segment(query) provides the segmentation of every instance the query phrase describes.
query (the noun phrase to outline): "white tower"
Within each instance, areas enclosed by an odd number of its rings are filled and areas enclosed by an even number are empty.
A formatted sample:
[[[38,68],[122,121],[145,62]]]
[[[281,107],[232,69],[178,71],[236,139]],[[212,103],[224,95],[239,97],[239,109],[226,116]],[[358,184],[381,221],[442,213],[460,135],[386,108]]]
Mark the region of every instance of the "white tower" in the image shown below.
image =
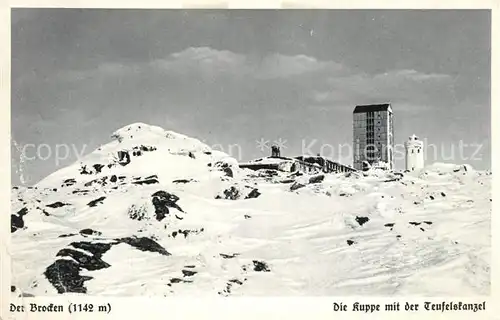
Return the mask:
[[[418,140],[417,136],[413,135],[408,138],[410,139],[405,143],[406,155],[405,163],[406,165],[406,170],[412,171],[423,168],[424,166],[423,142],[424,141]]]

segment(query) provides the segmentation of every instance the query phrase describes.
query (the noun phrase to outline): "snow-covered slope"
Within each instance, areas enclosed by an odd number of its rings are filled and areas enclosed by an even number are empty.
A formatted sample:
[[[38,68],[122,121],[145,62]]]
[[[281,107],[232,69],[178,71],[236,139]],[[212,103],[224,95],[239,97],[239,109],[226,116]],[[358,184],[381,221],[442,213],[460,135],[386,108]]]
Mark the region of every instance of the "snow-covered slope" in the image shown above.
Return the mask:
[[[252,171],[238,168],[236,160],[194,139],[156,127],[138,123],[122,128],[113,134],[114,141],[99,148],[80,161],[49,176],[33,188],[14,187],[12,191],[12,260],[13,294],[40,295],[83,293],[94,295],[288,295],[447,295],[459,292],[463,295],[488,294],[490,289],[490,253],[491,173],[476,171],[469,166],[434,164],[419,172],[400,174],[374,170],[368,173],[331,174],[310,176],[267,170]]]

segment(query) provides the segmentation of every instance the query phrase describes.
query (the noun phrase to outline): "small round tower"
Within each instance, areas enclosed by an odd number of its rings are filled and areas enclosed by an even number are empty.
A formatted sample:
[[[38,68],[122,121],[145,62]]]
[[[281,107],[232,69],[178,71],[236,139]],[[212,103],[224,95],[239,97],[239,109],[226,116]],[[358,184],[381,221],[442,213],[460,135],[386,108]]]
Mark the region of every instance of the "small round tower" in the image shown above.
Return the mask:
[[[406,153],[405,164],[406,170],[413,171],[418,169],[422,169],[424,166],[423,141],[419,140],[416,135],[413,135],[409,137],[409,140],[405,144]]]

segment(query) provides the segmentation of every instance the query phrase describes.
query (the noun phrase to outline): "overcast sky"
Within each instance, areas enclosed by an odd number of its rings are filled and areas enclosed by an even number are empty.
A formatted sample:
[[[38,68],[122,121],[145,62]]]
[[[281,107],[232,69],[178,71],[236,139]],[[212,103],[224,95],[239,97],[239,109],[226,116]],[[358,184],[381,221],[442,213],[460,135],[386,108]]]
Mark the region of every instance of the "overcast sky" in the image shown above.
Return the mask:
[[[12,184],[32,184],[54,171],[75,161],[77,151],[89,152],[110,140],[110,135],[115,129],[134,122],[145,122],[198,138],[227,152],[230,145],[238,144],[240,148],[232,146],[231,153],[244,161],[270,153],[257,147],[256,140],[287,140],[281,154],[293,156],[300,153],[304,145],[316,153],[323,144],[323,153],[348,164],[352,163],[351,154],[337,152],[339,144],[352,143],[352,110],[356,104],[391,102],[395,116],[395,143],[402,143],[413,133],[438,146],[437,159],[428,154],[428,161],[467,162],[478,168],[489,169],[491,162],[490,133],[490,11],[468,11],[298,10],[292,11],[256,10],[133,10],[13,9],[12,14],[12,140]],[[50,146],[53,156],[46,160],[48,147],[42,147],[40,156],[21,165],[19,149],[28,144]],[[54,154],[57,143],[71,147],[70,158],[57,163]],[[466,144],[483,144],[482,148],[465,147],[462,161],[458,150],[460,139]],[[34,147],[26,148],[26,157],[37,157]],[[452,156],[452,144],[455,149],[455,160],[441,159]],[[399,160],[395,166],[403,169],[404,161]]]

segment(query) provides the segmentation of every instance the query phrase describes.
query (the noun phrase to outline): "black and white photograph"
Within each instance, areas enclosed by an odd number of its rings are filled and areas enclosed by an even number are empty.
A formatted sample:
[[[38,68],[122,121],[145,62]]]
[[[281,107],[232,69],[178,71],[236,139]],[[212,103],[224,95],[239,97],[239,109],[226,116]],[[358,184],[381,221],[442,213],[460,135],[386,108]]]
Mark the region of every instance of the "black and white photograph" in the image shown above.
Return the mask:
[[[492,219],[491,74],[492,14],[486,9],[324,9],[306,10],[33,8],[11,8],[11,171],[10,224],[11,294],[12,298],[74,295],[129,297],[363,297],[405,297],[487,296],[491,294]],[[468,311],[478,306],[464,302],[458,307]]]

